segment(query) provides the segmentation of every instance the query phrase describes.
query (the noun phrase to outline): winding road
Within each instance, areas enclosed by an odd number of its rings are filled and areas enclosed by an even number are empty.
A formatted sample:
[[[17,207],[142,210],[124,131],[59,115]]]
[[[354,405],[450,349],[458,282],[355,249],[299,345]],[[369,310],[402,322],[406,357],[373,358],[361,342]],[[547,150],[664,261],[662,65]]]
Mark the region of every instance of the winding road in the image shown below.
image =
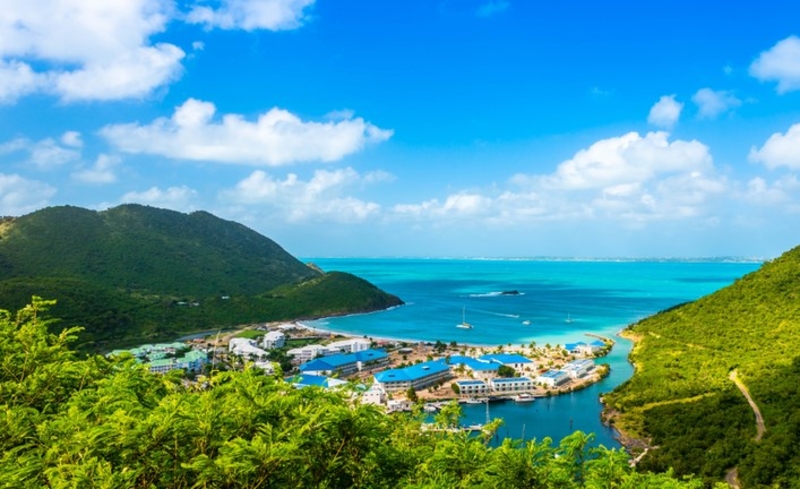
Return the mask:
[[[757,432],[754,441],[759,442],[762,438],[766,430],[763,417],[757,405],[751,396],[745,384],[738,378],[736,369],[733,369],[729,374],[729,378],[733,381],[745,397],[749,404],[755,415]],[[738,467],[734,467],[726,473],[725,480],[732,489],[740,489],[741,487],[738,478]]]

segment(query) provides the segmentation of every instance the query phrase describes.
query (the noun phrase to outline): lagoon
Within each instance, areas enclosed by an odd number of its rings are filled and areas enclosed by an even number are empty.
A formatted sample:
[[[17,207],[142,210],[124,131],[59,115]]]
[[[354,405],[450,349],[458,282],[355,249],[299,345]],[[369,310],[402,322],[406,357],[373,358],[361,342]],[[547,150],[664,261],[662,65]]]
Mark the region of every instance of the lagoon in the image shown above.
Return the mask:
[[[625,326],[669,307],[699,298],[723,287],[760,266],[757,262],[722,260],[690,261],[669,260],[653,261],[628,260],[608,261],[561,260],[326,258],[305,259],[328,271],[335,270],[353,273],[402,298],[407,305],[382,312],[313,321],[310,326],[355,335],[394,338],[412,341],[441,341],[493,346],[531,343],[555,345],[588,340],[587,333],[614,338],[617,343],[610,355],[599,361],[611,365],[611,374],[600,382],[578,392],[540,400],[530,404],[494,403],[489,406],[489,416],[503,418],[505,423],[498,433],[499,437],[538,439],[549,437],[557,441],[575,430],[596,433],[596,443],[619,448],[613,431],[601,423],[599,396],[628,379],[634,372],[627,359],[631,343],[614,335]],[[486,421],[486,407],[481,405],[466,405],[464,425]],[[473,329],[455,328],[462,320],[463,313]]]

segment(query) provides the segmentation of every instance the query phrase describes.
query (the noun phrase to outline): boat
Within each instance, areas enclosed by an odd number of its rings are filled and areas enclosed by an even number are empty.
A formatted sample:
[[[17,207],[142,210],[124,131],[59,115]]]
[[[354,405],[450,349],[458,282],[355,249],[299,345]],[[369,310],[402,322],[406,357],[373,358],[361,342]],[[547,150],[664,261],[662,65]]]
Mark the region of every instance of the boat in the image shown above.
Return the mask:
[[[435,404],[431,403],[426,403],[423,408],[424,411],[428,413],[435,413],[439,411],[439,407]]]
[[[573,321],[569,313],[568,314],[568,315],[565,321],[567,323],[572,323]]]
[[[523,320],[522,323],[524,325],[530,325],[531,323],[531,321],[529,320]]]
[[[476,398],[472,397],[465,400],[466,404],[479,404],[488,403],[488,398],[483,397],[481,398]]]
[[[525,403],[534,402],[536,398],[532,395],[528,393],[521,393],[512,397],[513,400],[518,403]]]
[[[468,329],[472,329],[472,325],[471,324],[466,322],[465,317],[465,306],[462,310],[462,321],[461,323],[456,325],[457,328]]]

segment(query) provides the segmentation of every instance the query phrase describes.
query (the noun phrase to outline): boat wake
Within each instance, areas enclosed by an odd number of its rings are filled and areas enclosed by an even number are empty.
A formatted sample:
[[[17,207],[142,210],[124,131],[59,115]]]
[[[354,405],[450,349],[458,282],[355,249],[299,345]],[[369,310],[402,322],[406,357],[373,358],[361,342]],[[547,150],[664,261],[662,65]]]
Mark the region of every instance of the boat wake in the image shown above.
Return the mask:
[[[481,293],[477,293],[469,294],[468,297],[479,298],[489,297],[512,296],[518,296],[525,295],[525,293],[514,290],[515,291],[500,291]]]

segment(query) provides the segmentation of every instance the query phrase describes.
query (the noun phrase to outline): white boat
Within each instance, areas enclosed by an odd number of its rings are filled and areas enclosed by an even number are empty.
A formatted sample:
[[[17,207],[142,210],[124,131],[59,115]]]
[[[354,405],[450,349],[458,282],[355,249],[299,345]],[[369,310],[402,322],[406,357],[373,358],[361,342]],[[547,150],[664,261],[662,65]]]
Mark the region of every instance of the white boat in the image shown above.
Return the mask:
[[[530,394],[526,393],[521,393],[512,397],[515,402],[522,403],[534,402],[536,398]]]
[[[456,325],[457,328],[468,329],[472,329],[472,325],[471,324],[466,322],[465,317],[465,306],[462,310],[462,321],[461,323]]]
[[[438,406],[432,403],[426,403],[423,408],[424,411],[428,413],[435,413],[439,410]]]
[[[572,323],[573,321],[569,313],[568,314],[568,315],[565,321],[567,323]]]
[[[488,398],[476,398],[472,397],[465,400],[466,404],[483,404],[484,402],[488,402]]]
[[[531,323],[531,321],[529,320],[526,320],[522,321],[522,324],[525,325],[530,325]]]

